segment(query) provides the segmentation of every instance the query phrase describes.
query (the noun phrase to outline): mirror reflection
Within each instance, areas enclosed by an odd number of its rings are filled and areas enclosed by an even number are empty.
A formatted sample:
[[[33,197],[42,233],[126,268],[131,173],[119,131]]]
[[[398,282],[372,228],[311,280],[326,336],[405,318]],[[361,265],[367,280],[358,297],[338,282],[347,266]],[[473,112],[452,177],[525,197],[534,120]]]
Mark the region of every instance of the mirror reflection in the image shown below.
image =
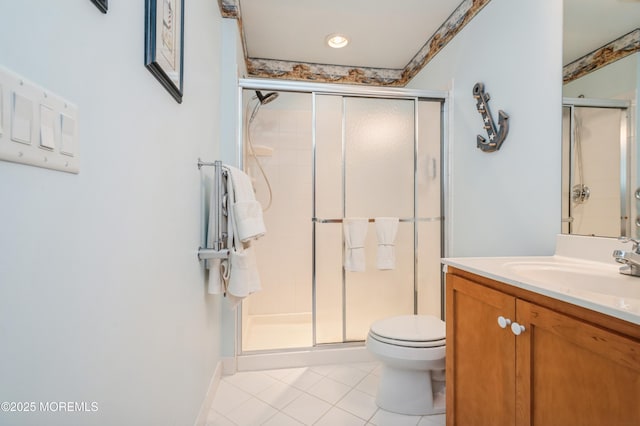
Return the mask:
[[[640,76],[640,0],[564,0],[563,84],[562,187],[562,232],[584,235],[640,237],[639,200],[633,195],[640,184],[638,180],[638,111],[637,104]]]

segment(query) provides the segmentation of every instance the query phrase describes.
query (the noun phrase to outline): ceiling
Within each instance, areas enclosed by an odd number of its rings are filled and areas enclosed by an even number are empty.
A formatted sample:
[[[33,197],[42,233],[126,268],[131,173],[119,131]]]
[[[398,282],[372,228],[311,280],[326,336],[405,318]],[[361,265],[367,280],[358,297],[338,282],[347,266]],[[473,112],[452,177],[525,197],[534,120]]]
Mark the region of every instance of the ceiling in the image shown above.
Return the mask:
[[[248,57],[312,63],[374,68],[403,69],[425,43],[459,5],[461,0],[403,0],[399,1],[379,0],[239,0]],[[324,40],[331,33],[340,33],[346,35],[350,41],[346,47],[339,49],[330,48]]]
[[[640,27],[640,0],[564,0],[563,7],[564,34],[563,43],[563,64],[567,64],[603,46]]]
[[[321,0],[219,0],[223,16],[239,19],[249,75],[256,77],[403,86],[491,0]],[[640,0],[564,0],[565,37],[563,43],[563,59],[566,64],[599,48],[640,26]],[[327,47],[326,37],[334,33],[344,34],[350,39],[349,44],[340,50]]]

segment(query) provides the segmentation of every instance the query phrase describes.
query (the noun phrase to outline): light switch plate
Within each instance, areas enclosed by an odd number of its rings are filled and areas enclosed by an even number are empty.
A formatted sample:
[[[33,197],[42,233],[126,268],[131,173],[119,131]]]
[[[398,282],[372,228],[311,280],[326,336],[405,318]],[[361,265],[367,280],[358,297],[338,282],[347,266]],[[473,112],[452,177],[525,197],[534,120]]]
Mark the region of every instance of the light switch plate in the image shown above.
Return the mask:
[[[79,173],[78,109],[73,103],[9,70],[0,66],[0,160],[2,160],[73,173]]]

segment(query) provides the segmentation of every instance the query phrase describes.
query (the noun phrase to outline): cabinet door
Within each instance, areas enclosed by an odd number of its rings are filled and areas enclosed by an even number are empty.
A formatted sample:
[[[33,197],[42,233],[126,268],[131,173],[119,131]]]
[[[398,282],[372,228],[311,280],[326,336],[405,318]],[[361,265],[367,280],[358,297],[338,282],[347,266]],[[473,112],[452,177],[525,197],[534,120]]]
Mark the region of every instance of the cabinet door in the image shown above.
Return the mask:
[[[571,425],[588,426],[640,426],[640,342],[524,301],[517,300],[517,322],[525,327],[524,332],[516,338],[517,376],[517,425],[546,426],[567,426]]]
[[[513,425],[515,421],[515,345],[514,336],[508,327],[501,329],[497,322],[499,315],[511,320],[515,318],[515,298],[477,284],[460,277],[447,275],[447,315],[446,370],[447,426],[506,426]]]

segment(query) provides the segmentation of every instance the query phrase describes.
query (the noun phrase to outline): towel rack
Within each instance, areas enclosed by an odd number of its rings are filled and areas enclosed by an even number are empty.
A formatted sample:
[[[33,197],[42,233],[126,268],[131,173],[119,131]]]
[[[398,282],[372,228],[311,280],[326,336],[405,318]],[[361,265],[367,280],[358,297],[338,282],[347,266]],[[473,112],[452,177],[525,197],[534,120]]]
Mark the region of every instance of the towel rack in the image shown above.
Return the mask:
[[[214,215],[214,221],[209,220],[209,227],[213,223],[214,230],[213,234],[214,236],[213,247],[199,247],[197,255],[199,260],[218,259],[224,259],[229,257],[228,240],[228,234],[224,229],[224,219],[227,215],[225,206],[227,197],[225,180],[228,178],[228,173],[221,161],[209,162],[204,162],[199,159],[197,165],[199,169],[206,166],[212,166],[215,168],[214,173],[214,179],[215,193],[218,199],[210,204],[213,211],[208,214]]]
[[[399,218],[399,222],[436,222],[442,220],[442,217],[427,217],[423,218]],[[314,217],[311,221],[318,223],[343,223],[344,218],[339,218],[323,219]],[[371,223],[375,222],[375,218],[368,218],[368,222]]]

